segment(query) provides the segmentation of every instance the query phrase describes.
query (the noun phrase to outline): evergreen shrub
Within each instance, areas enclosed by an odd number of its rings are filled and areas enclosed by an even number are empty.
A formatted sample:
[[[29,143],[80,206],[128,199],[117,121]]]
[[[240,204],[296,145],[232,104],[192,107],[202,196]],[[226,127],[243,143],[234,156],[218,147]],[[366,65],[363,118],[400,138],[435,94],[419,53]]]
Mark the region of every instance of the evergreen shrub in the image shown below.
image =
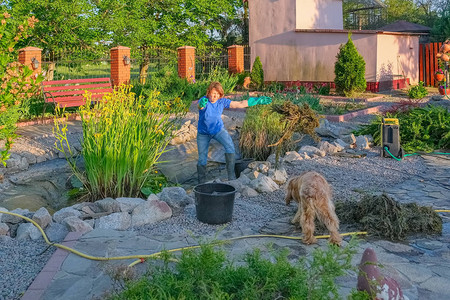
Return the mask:
[[[362,56],[358,52],[351,39],[351,34],[349,34],[348,41],[345,45],[341,45],[340,48],[335,65],[335,78],[336,92],[345,96],[352,96],[356,93],[362,92],[366,89],[365,70],[365,62]]]
[[[255,59],[251,72],[251,80],[255,87],[259,89],[263,86],[264,82],[264,73],[262,64],[258,55]]]

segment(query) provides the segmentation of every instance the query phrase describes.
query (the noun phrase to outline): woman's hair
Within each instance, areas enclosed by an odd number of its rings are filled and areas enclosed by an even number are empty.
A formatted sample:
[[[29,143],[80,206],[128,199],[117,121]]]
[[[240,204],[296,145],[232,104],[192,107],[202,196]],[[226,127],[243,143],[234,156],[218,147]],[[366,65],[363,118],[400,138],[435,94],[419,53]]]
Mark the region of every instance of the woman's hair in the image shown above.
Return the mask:
[[[216,90],[219,94],[221,99],[224,95],[224,91],[223,88],[219,82],[214,81],[212,82],[211,82],[207,90],[206,94],[209,98],[209,96],[212,90]]]

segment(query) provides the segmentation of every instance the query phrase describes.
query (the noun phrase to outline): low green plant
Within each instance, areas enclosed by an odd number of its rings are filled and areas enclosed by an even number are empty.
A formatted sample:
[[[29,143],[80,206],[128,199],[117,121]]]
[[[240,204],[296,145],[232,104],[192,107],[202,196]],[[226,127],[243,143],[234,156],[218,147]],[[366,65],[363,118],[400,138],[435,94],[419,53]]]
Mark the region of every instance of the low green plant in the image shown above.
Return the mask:
[[[88,198],[93,201],[107,197],[140,197],[142,188],[150,186],[149,182],[153,179],[156,165],[161,154],[165,152],[173,133],[177,128],[179,119],[185,110],[180,108],[181,101],[173,103],[161,102],[156,91],[147,98],[141,97],[136,98],[134,94],[130,92],[130,87],[122,86],[91,106],[90,94],[86,95],[86,105],[80,107],[79,112],[82,122],[83,133],[82,146],[82,154],[84,161],[84,172],[77,166],[72,149],[67,139],[67,123],[60,119],[55,118],[54,134],[57,140],[55,144],[56,148],[64,153],[75,175],[81,182]]]
[[[175,257],[165,251],[162,256],[163,264],[151,263],[147,273],[140,279],[136,281],[129,280],[126,284],[126,289],[109,299],[183,299],[187,300],[208,299],[268,299],[342,299],[335,281],[337,277],[345,275],[347,271],[356,269],[351,265],[352,256],[356,253],[356,241],[352,239],[346,247],[340,248],[331,244],[326,250],[316,248],[310,257],[301,257],[293,263],[288,257],[289,251],[285,249],[281,251],[271,251],[267,257],[258,249],[246,254],[242,263],[236,265],[233,260],[227,258],[225,251],[213,249],[213,244],[202,244],[199,251],[191,249],[183,251],[176,263],[172,263]],[[369,299],[368,293],[352,290],[349,299]]]
[[[450,112],[445,108],[437,106],[428,105],[427,107],[421,108],[416,108],[406,111],[401,111],[397,113],[387,113],[385,117],[390,118],[398,118],[400,126],[400,137],[401,145],[405,151],[410,153],[418,151],[423,151],[430,152],[436,149],[450,149]],[[380,115],[369,124],[363,126],[354,133],[360,135],[368,134],[372,135],[376,144],[381,145],[381,140],[380,133],[381,129],[382,117]]]
[[[324,83],[325,84],[315,85],[314,85],[313,89],[315,93],[319,94],[320,95],[329,95],[330,93],[330,88],[331,90],[330,84]]]
[[[156,90],[161,93],[159,97],[163,101],[170,101],[176,98],[180,98],[186,104],[198,99],[206,94],[207,88],[212,81],[217,81],[221,83],[225,94],[232,93],[239,79],[238,76],[228,74],[228,71],[222,68],[218,67],[214,69],[207,75],[190,82],[183,78],[178,77],[176,70],[172,67],[166,67],[152,74],[152,75],[148,81],[147,79],[145,84],[136,83],[133,87],[132,91],[138,96],[149,97]]]
[[[294,104],[299,105],[308,104],[310,108],[319,113],[324,109],[320,103],[320,98],[314,95],[306,93],[305,94],[299,93],[300,94],[292,93],[287,93],[286,95],[280,94],[278,94],[274,97],[279,97],[285,101],[289,101],[293,103]]]
[[[335,78],[336,92],[345,96],[352,96],[357,93],[363,92],[366,88],[365,71],[365,62],[362,56],[358,52],[351,38],[351,33],[349,33],[348,42],[344,45],[340,45],[339,52],[337,55],[337,60],[335,64]]]
[[[262,64],[259,56],[257,56],[253,64],[251,72],[251,81],[254,86],[258,89],[260,89],[263,87],[264,83],[264,73]]]
[[[428,95],[428,91],[427,90],[424,86],[424,84],[421,80],[418,85],[415,85],[411,87],[408,91],[408,97],[411,99],[420,99]]]

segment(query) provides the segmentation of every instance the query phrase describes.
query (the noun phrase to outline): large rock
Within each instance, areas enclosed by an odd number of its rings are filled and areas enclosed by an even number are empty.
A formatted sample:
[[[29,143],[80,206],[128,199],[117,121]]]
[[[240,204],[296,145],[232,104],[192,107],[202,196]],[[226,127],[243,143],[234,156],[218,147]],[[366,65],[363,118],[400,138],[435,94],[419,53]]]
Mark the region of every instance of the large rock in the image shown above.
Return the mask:
[[[172,217],[172,211],[170,207],[166,202],[157,200],[150,200],[143,203],[134,208],[132,214],[132,227],[140,226],[157,222]]]
[[[18,240],[26,239],[30,238],[32,240],[36,240],[42,237],[42,235],[40,231],[39,231],[37,227],[30,223],[21,223],[17,229],[16,236]]]
[[[270,169],[268,173],[268,175],[273,181],[279,185],[280,185],[284,184],[287,180],[288,176],[287,172],[284,167],[281,167],[277,169]]]
[[[8,214],[6,214],[0,213],[0,222],[4,222],[1,220],[3,220],[2,218]],[[10,211],[5,208],[4,207],[0,207],[0,211],[7,212],[8,212]]]
[[[9,231],[9,227],[8,225],[4,223],[0,223],[0,236],[3,236],[8,235]]]
[[[284,155],[283,160],[284,162],[294,164],[299,162],[304,159],[303,158],[298,152],[294,151],[288,151],[290,152],[286,152],[285,157]]]
[[[85,222],[74,216],[73,216],[65,218],[62,222],[62,223],[66,225],[69,231],[74,232],[80,232],[84,234],[93,230],[92,226],[86,222]]]
[[[131,217],[129,213],[127,212],[122,212],[120,213],[113,213],[107,216],[101,217],[95,222],[95,228],[107,229],[122,230],[127,230],[131,225]]]
[[[370,149],[370,144],[366,136],[357,136],[356,139],[356,144],[358,149],[362,150],[366,149]]]
[[[62,223],[63,220],[69,217],[77,217],[81,216],[81,212],[71,207],[66,207],[54,213],[53,218],[54,221],[58,223]]]
[[[106,199],[99,200],[94,203],[103,211],[106,212],[119,212],[121,211],[120,204],[117,200],[110,198],[104,198]]]
[[[310,157],[314,155],[317,155],[322,157],[326,155],[325,151],[323,151],[317,148],[317,147],[307,145],[302,147],[301,147],[299,151],[297,152],[300,154],[305,154],[307,155],[303,156],[304,159],[308,159]],[[305,157],[308,156],[308,158]]]
[[[320,121],[320,125],[319,127],[315,129],[316,133],[321,136],[328,137],[339,138],[339,137],[341,133],[341,129],[338,127],[329,123],[330,122],[326,119],[321,119]]]
[[[325,141],[321,141],[320,143],[319,141],[318,148],[321,150],[329,154],[332,154],[337,152],[343,147],[338,148],[334,145],[329,143],[330,142]]]
[[[179,215],[184,209],[188,205],[194,203],[193,199],[187,196],[186,191],[181,187],[166,187],[157,195],[160,200],[165,202],[169,205],[172,210],[173,215]]]
[[[279,189],[279,186],[269,177],[262,174],[257,178],[255,179],[250,182],[249,187],[252,188],[260,193],[269,193]]]
[[[21,223],[26,221],[22,218],[17,216],[6,214],[2,214],[2,222],[7,223],[16,224]],[[14,213],[23,216],[27,217],[31,217],[30,212],[28,209],[24,209],[18,208],[11,211],[9,212]]]
[[[36,222],[42,229],[45,229],[50,222],[52,221],[52,217],[46,208],[42,207],[39,210],[34,213],[32,220]]]
[[[59,223],[57,223],[51,222],[47,227],[45,231],[46,234],[49,240],[53,242],[59,242],[63,241],[66,236],[69,232],[66,226]]]
[[[116,199],[119,203],[120,208],[121,212],[130,212],[136,207],[141,204],[145,202],[146,201],[140,198],[131,198],[121,197],[123,198],[118,198]]]

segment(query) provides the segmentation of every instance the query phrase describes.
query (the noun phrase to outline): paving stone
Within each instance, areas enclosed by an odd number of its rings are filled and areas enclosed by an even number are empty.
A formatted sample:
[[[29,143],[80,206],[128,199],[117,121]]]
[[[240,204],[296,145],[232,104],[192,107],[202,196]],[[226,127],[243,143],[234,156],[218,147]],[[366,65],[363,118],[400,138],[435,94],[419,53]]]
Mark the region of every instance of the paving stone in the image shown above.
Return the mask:
[[[436,276],[434,276],[424,282],[422,282],[419,286],[422,288],[439,294],[446,295],[448,299],[448,292],[450,284],[450,278],[440,277]],[[447,299],[445,298],[432,298],[435,299]]]

